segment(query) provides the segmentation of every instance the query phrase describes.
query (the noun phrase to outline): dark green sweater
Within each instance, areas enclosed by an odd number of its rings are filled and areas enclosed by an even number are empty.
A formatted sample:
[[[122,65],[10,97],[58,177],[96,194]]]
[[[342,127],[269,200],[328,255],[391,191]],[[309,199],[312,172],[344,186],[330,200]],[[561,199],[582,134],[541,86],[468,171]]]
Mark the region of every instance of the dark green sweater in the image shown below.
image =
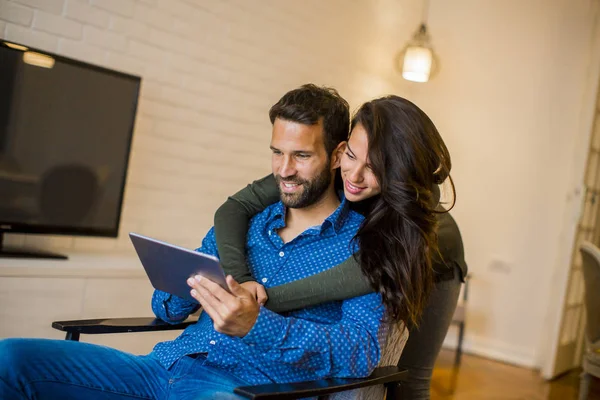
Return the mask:
[[[272,174],[256,181],[229,198],[215,213],[215,235],[221,263],[227,274],[231,274],[239,283],[254,280],[249,271],[246,261],[245,253],[246,235],[250,218],[270,205],[280,200],[278,188]],[[353,256],[341,264],[316,275],[283,285],[266,289],[269,299],[265,306],[273,311],[280,312],[313,306],[325,302],[346,299],[367,294],[374,291],[363,276],[359,265]],[[462,241],[458,227],[449,213],[438,214],[438,244],[441,257],[434,257],[434,269],[440,274],[459,266],[463,278],[467,272]]]

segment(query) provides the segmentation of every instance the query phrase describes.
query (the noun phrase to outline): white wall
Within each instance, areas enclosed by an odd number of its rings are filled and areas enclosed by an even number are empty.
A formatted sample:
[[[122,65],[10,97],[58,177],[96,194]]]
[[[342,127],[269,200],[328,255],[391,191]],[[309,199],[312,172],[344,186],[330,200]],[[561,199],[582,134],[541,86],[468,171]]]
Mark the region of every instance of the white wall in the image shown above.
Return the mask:
[[[544,317],[557,312],[555,300],[564,288],[573,237],[564,234],[565,224],[573,224],[573,217],[564,214],[579,204],[574,190],[581,182],[590,121],[582,121],[582,110],[593,108],[595,85],[600,70],[588,71],[591,59],[600,49],[592,48],[593,0],[552,0],[500,1],[460,0],[449,2],[433,0],[431,6],[430,29],[443,64],[440,74],[428,84],[414,88],[414,100],[430,114],[447,141],[453,158],[453,172],[458,190],[458,203],[453,213],[463,233],[469,266],[474,276],[469,302],[469,315],[466,345],[472,351],[523,365],[540,365],[544,356],[541,344],[550,333]],[[550,291],[551,278],[555,284]]]
[[[226,198],[250,181],[270,172],[268,109],[287,91],[307,82],[334,86],[356,108],[364,99],[391,92],[404,93],[403,82],[393,69],[391,54],[398,50],[398,38],[406,37],[413,28],[407,21],[415,20],[420,11],[418,2],[368,1],[320,1],[238,0],[216,1],[149,0],[0,0],[0,37],[104,66],[141,75],[143,80],[124,207],[121,232],[136,231],[191,247],[197,246],[212,223],[213,212]],[[121,233],[120,240],[38,236],[9,236],[9,241],[49,247],[99,250],[132,249],[127,237]]]

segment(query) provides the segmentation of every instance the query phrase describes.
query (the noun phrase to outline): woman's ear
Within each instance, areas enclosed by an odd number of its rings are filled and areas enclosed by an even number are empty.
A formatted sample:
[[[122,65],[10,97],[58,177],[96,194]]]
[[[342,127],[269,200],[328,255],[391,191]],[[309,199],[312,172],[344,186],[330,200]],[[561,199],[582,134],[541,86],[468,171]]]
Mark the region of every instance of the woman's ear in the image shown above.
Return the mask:
[[[331,161],[331,168],[332,170],[340,167],[341,159],[346,148],[347,143],[348,142],[344,141],[340,143],[339,143],[337,147],[334,150],[332,154]]]

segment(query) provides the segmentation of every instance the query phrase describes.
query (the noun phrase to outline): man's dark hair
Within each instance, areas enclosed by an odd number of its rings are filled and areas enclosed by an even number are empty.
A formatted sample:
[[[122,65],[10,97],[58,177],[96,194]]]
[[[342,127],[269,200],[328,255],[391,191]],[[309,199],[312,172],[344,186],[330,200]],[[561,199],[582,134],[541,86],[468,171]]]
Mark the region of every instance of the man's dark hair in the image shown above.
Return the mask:
[[[350,121],[349,108],[347,101],[343,99],[335,89],[326,87],[319,87],[313,84],[305,84],[299,88],[288,92],[270,109],[269,116],[272,124],[278,118],[307,125],[313,125],[318,123],[320,118],[323,118],[324,138],[324,144],[329,157],[338,144],[348,138]]]

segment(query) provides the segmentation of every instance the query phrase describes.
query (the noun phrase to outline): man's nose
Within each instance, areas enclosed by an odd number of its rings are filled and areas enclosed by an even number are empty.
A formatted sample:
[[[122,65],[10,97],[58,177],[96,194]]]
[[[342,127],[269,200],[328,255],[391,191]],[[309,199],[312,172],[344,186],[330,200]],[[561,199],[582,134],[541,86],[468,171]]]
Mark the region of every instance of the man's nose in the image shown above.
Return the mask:
[[[296,170],[294,160],[290,157],[284,157],[284,159],[280,169],[280,176],[284,178],[296,175]]]

